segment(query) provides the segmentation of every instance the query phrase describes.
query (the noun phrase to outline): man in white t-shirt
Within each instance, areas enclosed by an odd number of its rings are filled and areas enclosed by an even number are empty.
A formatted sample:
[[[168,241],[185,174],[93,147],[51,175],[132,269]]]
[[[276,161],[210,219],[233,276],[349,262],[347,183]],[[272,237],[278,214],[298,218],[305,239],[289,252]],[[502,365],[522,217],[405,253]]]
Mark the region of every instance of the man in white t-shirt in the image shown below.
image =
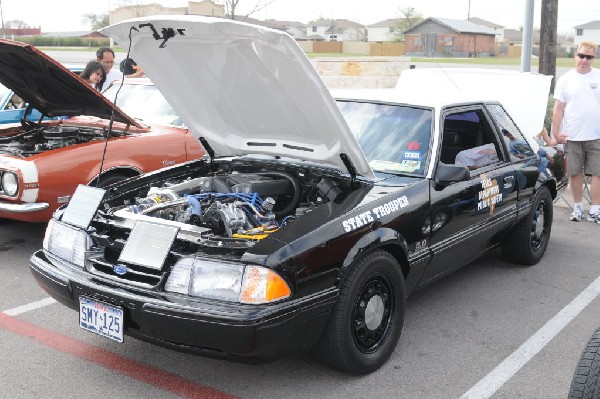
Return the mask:
[[[123,78],[123,74],[117,69],[113,69],[115,56],[114,52],[111,48],[103,47],[98,49],[96,53],[97,61],[101,63],[105,69],[106,75],[105,81],[102,83],[101,91],[104,91],[112,82],[117,81],[121,81]]]
[[[123,73],[117,69],[113,69],[115,56],[114,52],[111,48],[103,47],[98,49],[96,53],[97,61],[101,63],[105,69],[106,75],[105,81],[102,83],[101,91],[104,91],[109,85],[115,81],[121,81],[123,78]],[[138,77],[143,76],[143,71],[141,69],[131,74],[125,76],[127,77]]]
[[[597,45],[592,42],[582,42],[579,46],[574,57],[576,61],[576,67],[566,73],[558,79],[554,92],[555,103],[552,120],[552,132],[558,143],[566,144],[567,158],[567,170],[570,188],[575,204],[570,220],[575,221],[580,221],[584,218],[583,197],[583,184],[584,174],[591,175],[591,205],[587,219],[600,224],[600,71],[591,67],[597,52]]]

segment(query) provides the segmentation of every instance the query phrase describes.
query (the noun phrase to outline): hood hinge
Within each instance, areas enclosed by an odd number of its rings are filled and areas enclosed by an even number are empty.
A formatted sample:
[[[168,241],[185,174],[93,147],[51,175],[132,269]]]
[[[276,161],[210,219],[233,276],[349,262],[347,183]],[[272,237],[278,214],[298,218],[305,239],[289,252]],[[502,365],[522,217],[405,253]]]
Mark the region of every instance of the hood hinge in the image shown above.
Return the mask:
[[[214,151],[208,142],[204,137],[199,137],[199,140],[202,145],[206,151],[210,158],[210,166],[211,170],[214,170],[214,159],[215,153]]]
[[[344,153],[340,153],[340,157],[342,161],[346,167],[348,171],[351,176],[351,183],[352,185],[356,182],[357,172],[355,167],[349,157]]]

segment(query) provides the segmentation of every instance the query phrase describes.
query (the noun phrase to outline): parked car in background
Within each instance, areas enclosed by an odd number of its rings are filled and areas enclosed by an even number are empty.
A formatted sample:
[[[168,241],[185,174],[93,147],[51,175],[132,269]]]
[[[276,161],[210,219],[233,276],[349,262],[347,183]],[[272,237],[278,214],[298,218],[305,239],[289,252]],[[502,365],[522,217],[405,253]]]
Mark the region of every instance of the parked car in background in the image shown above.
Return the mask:
[[[0,83],[47,117],[66,116],[67,120],[45,120],[38,122],[22,119],[20,123],[0,125],[0,218],[34,222],[46,222],[59,206],[68,202],[78,184],[106,185],[133,176],[200,157],[205,153],[197,141],[179,121],[173,110],[153,84],[148,79],[133,79],[124,84],[117,101],[123,108],[114,107],[113,103],[63,66],[30,45],[0,39],[0,56],[2,63],[0,70]],[[114,98],[115,91],[106,93]],[[132,110],[129,116],[123,109]]]
[[[19,122],[24,118],[31,121],[38,121],[43,115],[37,110],[32,108],[30,109],[27,108],[27,102],[25,101],[11,90],[0,83],[0,125],[6,123],[15,123]],[[66,66],[69,70],[77,74],[81,73],[84,67],[76,66]],[[56,119],[60,117],[51,118],[45,117],[48,119]],[[24,114],[27,110],[27,115]]]
[[[125,21],[102,31],[131,49],[180,117],[206,149],[209,157],[119,182],[106,191],[81,185],[68,205],[58,210],[49,224],[42,248],[29,259],[34,277],[49,295],[79,312],[79,322],[74,325],[121,343],[127,335],[179,350],[249,362],[263,361],[313,348],[325,364],[353,374],[365,374],[381,368],[393,352],[402,332],[406,296],[499,246],[508,260],[528,265],[538,263],[546,251],[551,231],[556,182],[506,109],[490,92],[463,96],[434,91],[375,90],[336,92],[336,103],[298,44],[286,33],[230,20],[185,16],[158,16]],[[473,169],[455,162],[458,153],[486,145],[485,160]],[[547,97],[547,87],[518,93],[534,103]],[[519,143],[510,141],[503,131],[509,131]]]
[[[595,399],[600,397],[600,327],[594,331],[582,352],[574,373],[571,383],[568,399]]]

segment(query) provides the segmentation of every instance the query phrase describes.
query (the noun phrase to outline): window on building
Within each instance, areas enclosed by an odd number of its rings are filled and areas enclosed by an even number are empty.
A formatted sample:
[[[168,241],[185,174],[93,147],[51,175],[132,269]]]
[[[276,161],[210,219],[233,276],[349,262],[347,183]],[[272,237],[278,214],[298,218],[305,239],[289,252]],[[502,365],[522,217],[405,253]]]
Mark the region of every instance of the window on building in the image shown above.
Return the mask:
[[[583,29],[576,29],[576,35],[578,36],[582,36],[583,34]]]

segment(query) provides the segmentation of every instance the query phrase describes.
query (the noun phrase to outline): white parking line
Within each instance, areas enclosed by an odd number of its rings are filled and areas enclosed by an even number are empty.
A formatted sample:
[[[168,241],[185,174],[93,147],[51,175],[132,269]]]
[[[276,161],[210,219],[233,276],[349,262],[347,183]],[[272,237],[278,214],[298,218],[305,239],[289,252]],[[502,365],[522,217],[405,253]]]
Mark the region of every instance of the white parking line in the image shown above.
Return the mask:
[[[37,309],[56,303],[57,301],[52,298],[47,298],[42,300],[31,303],[1,312],[10,316],[14,316],[30,311]]]
[[[541,350],[571,321],[600,294],[600,277],[599,277],[549,321],[507,358],[486,376],[460,397],[463,399],[482,399],[491,397],[495,392]]]

